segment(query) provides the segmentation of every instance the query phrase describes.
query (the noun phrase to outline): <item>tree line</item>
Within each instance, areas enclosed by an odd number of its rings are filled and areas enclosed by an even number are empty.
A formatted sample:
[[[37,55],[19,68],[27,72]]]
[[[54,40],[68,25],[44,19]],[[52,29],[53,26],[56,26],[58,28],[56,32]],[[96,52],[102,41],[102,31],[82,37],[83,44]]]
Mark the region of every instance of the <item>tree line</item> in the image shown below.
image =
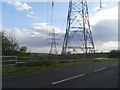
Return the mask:
[[[111,50],[109,54],[109,57],[112,58],[120,58],[120,50]]]
[[[17,41],[13,35],[8,34],[7,35],[5,30],[1,30],[3,31],[0,31],[0,37],[2,37],[2,56],[9,56],[18,55],[22,55],[26,54],[26,52],[28,48],[29,47],[23,46],[19,46],[18,42]]]

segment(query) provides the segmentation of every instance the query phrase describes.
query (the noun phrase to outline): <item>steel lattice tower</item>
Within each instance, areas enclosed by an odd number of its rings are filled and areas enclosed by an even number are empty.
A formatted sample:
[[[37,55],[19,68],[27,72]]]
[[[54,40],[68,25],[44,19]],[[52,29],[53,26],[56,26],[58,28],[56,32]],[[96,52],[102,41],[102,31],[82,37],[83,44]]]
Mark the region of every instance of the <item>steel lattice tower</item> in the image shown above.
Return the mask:
[[[92,53],[94,52],[95,54],[95,49],[93,40],[89,21],[89,16],[87,2],[86,0],[70,0],[69,5],[68,12],[67,23],[66,27],[66,31],[63,44],[62,49],[62,54],[75,53],[80,53],[82,52],[87,54],[88,53]]]
[[[55,37],[59,34],[55,33],[55,31],[53,27],[53,32],[49,34],[51,37],[52,38],[48,38],[51,40],[51,44],[50,42],[51,46],[49,53],[50,54],[58,54],[57,49],[57,44],[58,46],[57,40],[59,40],[59,39]]]

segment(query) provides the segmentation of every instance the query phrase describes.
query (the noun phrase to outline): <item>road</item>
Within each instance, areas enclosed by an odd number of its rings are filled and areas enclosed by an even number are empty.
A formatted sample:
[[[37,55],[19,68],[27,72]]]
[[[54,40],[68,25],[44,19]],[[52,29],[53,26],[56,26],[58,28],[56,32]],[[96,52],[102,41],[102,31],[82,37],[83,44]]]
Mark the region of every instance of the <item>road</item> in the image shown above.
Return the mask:
[[[27,73],[14,75],[5,77],[4,76],[2,80],[3,84],[3,88],[118,88],[118,61],[116,60],[114,61],[108,61],[92,63],[82,64],[77,65],[73,65],[62,67],[46,70],[34,72],[30,73],[32,72]]]

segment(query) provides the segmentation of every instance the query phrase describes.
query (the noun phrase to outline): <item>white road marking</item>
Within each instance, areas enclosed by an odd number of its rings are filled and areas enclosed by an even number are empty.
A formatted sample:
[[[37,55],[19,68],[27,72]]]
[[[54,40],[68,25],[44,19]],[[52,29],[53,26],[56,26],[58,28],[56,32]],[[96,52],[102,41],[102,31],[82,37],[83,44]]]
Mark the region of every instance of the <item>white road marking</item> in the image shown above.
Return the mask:
[[[57,84],[63,82],[76,78],[80,77],[85,75],[86,74],[82,74],[77,76],[76,76],[66,79],[58,81],[57,81],[51,84]]]
[[[100,71],[107,68],[108,67],[104,67],[99,69],[94,70],[95,72]]]

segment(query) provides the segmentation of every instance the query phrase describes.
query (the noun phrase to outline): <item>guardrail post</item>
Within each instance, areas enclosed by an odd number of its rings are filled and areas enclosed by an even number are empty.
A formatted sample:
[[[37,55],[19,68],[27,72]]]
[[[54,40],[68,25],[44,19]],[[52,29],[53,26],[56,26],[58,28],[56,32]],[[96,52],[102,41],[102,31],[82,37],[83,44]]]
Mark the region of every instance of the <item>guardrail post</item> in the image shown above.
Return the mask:
[[[10,56],[9,58],[9,66],[10,64]]]
[[[17,55],[16,58],[16,64],[14,65],[17,65]]]

